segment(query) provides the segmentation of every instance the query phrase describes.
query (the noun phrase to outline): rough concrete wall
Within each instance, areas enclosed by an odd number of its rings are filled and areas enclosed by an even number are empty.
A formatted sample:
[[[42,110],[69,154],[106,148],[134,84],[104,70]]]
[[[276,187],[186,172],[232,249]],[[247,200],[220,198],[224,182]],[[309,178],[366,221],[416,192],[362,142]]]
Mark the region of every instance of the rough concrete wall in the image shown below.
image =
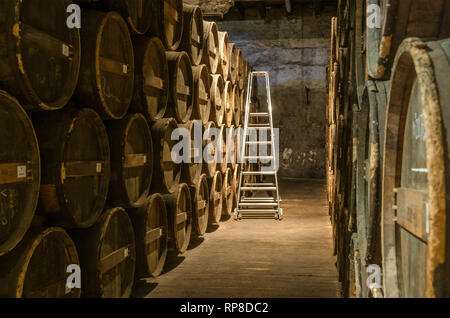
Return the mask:
[[[205,15],[222,15],[226,14],[229,10],[230,8],[234,6],[234,0],[183,0],[184,4],[195,5],[196,5],[200,6],[202,10]]]
[[[224,21],[218,23],[220,29],[228,31],[231,41],[243,50],[244,56],[256,70],[270,71],[272,102],[274,113],[274,126],[280,128],[280,175],[289,177],[306,178],[323,178],[325,174],[325,125],[326,121],[325,108],[327,96],[326,87],[326,67],[329,59],[330,27],[330,21],[335,11],[334,7],[326,8],[321,16],[314,16],[312,11],[304,6],[296,9],[295,16],[288,19],[283,8],[270,10],[265,20],[259,19]]]

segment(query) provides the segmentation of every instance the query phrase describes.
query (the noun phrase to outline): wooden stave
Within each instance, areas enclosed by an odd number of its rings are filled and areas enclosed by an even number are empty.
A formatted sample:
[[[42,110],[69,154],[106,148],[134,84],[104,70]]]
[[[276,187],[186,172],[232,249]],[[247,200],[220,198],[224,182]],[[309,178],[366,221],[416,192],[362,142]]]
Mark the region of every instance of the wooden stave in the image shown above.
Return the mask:
[[[140,18],[138,13],[138,19],[132,16],[129,0],[108,0],[104,8],[110,11],[118,11],[127,23],[130,29],[134,34],[142,35],[148,32],[152,26],[154,15],[155,6],[153,1],[145,1],[141,4],[146,6],[142,10],[141,15],[146,15],[141,17]],[[142,25],[138,24],[142,23]],[[135,21],[140,20],[141,21]]]
[[[18,225],[16,221],[11,222],[1,220],[2,224],[13,223],[13,229],[8,236],[0,241],[0,255],[8,253],[22,240],[31,224],[37,206],[39,194],[41,174],[40,151],[36,134],[30,119],[17,100],[4,91],[0,91],[0,101],[3,107],[7,107],[6,111],[11,118],[16,117],[16,121],[22,123],[23,133],[29,137],[21,141],[27,143],[28,153],[26,157],[27,174],[32,179],[27,182],[28,191],[26,191],[28,198],[23,198],[20,202],[24,203],[23,213],[14,213],[15,216],[20,216]],[[13,140],[17,135],[12,136],[4,135],[4,141]],[[0,186],[2,193],[9,197],[6,193],[6,183]],[[11,158],[7,161],[18,161]],[[2,228],[2,233],[8,232]],[[7,129],[8,133],[13,130]],[[2,161],[6,159],[3,155]],[[1,216],[5,217],[3,211]],[[9,147],[7,151],[12,151]],[[3,175],[3,169],[0,169]]]
[[[129,298],[131,294],[134,281],[136,258],[136,252],[135,235],[132,223],[129,216],[123,208],[112,208],[105,211],[95,224],[95,225],[87,229],[80,229],[71,231],[71,236],[75,243],[79,254],[82,274],[82,297],[87,298]],[[118,276],[117,269],[118,266],[125,267],[124,273],[124,282],[121,282],[120,287],[125,282],[125,288],[117,289],[107,290],[105,287],[106,274],[114,269],[114,277]],[[108,256],[118,252],[122,253],[121,259],[112,267],[104,272],[105,260]],[[109,232],[117,235],[120,230],[120,235],[114,238],[122,241],[105,242]],[[102,256],[104,248],[113,250],[107,254]],[[112,221],[120,218],[120,223]],[[112,228],[115,224],[116,228]]]
[[[193,112],[194,97],[193,94],[193,78],[192,67],[187,53],[183,52],[175,52],[167,51],[166,55],[169,67],[170,85],[169,109],[166,113],[165,117],[174,117],[178,123],[185,123],[190,120]],[[186,101],[186,113],[182,114],[179,110],[184,108],[179,106],[178,94],[179,96],[178,87],[179,83],[178,71],[181,66],[182,62],[187,72],[184,79],[188,81],[187,87],[188,92],[182,92],[185,97],[185,93],[189,96]]]
[[[214,141],[211,140],[213,135],[212,129],[216,129],[216,126],[214,122],[211,121],[204,125],[204,133],[203,150],[204,154],[203,159],[204,159],[203,166],[203,173],[205,173],[206,174],[208,178],[213,178],[216,172],[216,168],[217,166],[215,160],[210,162],[211,163],[206,162],[206,158],[205,155],[207,152],[206,148],[210,144],[212,144],[208,147],[211,147],[213,151],[210,156],[215,156],[216,152],[215,148]]]
[[[233,104],[234,108],[233,113],[233,122],[235,126],[239,126],[241,122],[241,118],[242,108],[240,93],[238,85],[234,85],[233,88],[233,96],[234,94]]]
[[[160,39],[156,37],[149,38],[142,36],[135,36],[133,40],[135,51],[135,63],[136,67],[134,88],[134,92],[130,109],[131,112],[144,114],[148,120],[153,122],[163,118],[167,110],[169,98],[169,68],[165,53],[165,49]],[[146,78],[144,72],[144,63],[153,63],[154,57],[150,55],[150,51],[153,47],[160,53],[158,57],[161,60],[157,63],[160,68],[159,72],[162,73],[161,81],[163,86],[158,90],[162,92],[158,94],[157,101],[152,105],[146,100],[148,96],[145,92],[145,86]],[[154,112],[149,109],[157,107],[158,111]],[[150,76],[151,80],[150,81],[154,80],[156,76]]]
[[[106,202],[110,178],[110,150],[107,132],[105,127],[97,113],[89,108],[80,109],[74,108],[69,108],[46,114],[48,113],[37,114],[32,118],[41,151],[40,151],[42,167],[41,186],[37,212],[41,215],[51,224],[72,228],[88,228],[94,224],[102,212]],[[80,221],[74,219],[72,208],[70,208],[68,195],[71,191],[67,187],[66,179],[72,176],[67,177],[67,144],[76,127],[76,122],[89,122],[94,129],[97,137],[99,151],[95,176],[101,180],[94,183],[98,192],[95,199],[95,205],[87,219]],[[86,200],[85,196],[79,202]],[[99,164],[101,164],[99,173]]]
[[[237,82],[241,90],[244,89],[245,89],[244,76],[244,65],[243,54],[241,50],[242,49],[237,49],[236,55],[237,71]]]
[[[197,130],[199,125],[202,131],[202,125],[198,122],[194,121],[190,121],[185,124],[181,124],[177,127],[183,128],[188,130],[190,139],[190,150],[191,152],[190,163],[182,163],[182,181],[190,186],[194,186],[198,184],[203,169],[203,165],[202,154],[203,156],[202,148],[197,148],[195,141],[196,137],[196,128]],[[197,154],[194,152],[198,151]]]
[[[174,193],[180,182],[181,178],[181,165],[177,164],[174,164],[170,156],[170,161],[172,164],[172,168],[167,170],[174,172],[170,180],[166,180],[164,173],[164,156],[163,154],[165,146],[169,147],[171,151],[175,142],[171,140],[171,135],[174,129],[178,128],[178,125],[175,119],[171,118],[166,118],[158,121],[152,125],[151,132],[153,140],[154,152],[154,158],[152,183],[150,189],[151,193]]]
[[[449,118],[446,105],[450,103],[444,79],[448,78],[450,69],[449,62],[450,50],[446,42],[445,49],[437,42],[431,42],[425,43],[416,38],[405,39],[400,46],[395,59],[392,75],[387,114],[383,174],[382,207],[383,279],[385,297],[402,297],[403,293],[398,282],[399,269],[395,266],[396,244],[396,238],[392,236],[393,223],[391,215],[393,210],[393,190],[397,183],[394,178],[397,174],[393,167],[392,163],[398,160],[396,150],[399,140],[395,130],[399,127],[400,112],[403,108],[404,99],[410,92],[408,87],[412,87],[413,77],[405,81],[405,72],[412,69],[416,70],[420,86],[425,84],[427,89],[422,91],[421,97],[425,107],[424,127],[425,133],[434,127],[446,126]],[[444,154],[448,148],[448,137],[439,129],[434,129],[432,134],[427,134],[426,142],[427,152],[427,165],[428,171],[434,171],[442,167],[439,173],[428,173],[429,219],[435,221],[430,223],[430,230],[428,236],[426,267],[424,271],[425,286],[424,290],[418,291],[426,297],[443,297],[449,292],[445,289],[446,284],[448,267],[442,264],[446,261],[445,247],[446,225],[445,195],[446,191],[445,185],[449,175],[445,170],[448,165],[447,158]]]
[[[190,187],[192,201],[193,211],[193,233],[198,237],[204,236],[206,232],[208,226],[209,210],[209,190],[207,178],[206,174],[202,174],[199,179],[197,183],[194,187]],[[199,207],[199,198],[204,200],[200,200],[205,202],[205,208]],[[199,210],[204,209],[204,215],[202,219],[201,215]]]
[[[199,6],[184,4],[183,7],[183,21],[184,21],[182,42],[178,50],[186,51],[190,58],[191,62],[193,66],[197,66],[201,64],[203,59],[204,36],[203,25],[203,16],[202,11]],[[199,41],[199,49],[193,49],[197,46],[193,44],[192,33],[193,28],[196,27],[199,29]]]
[[[0,296],[10,298],[22,298],[61,297],[66,296],[66,280],[70,274],[66,274],[66,268],[63,268],[62,274],[68,275],[66,279],[62,280],[64,288],[64,296],[60,291],[58,295],[47,296],[41,295],[27,295],[26,281],[27,273],[30,270],[31,262],[36,251],[44,240],[53,239],[61,240],[67,249],[64,254],[67,258],[65,266],[73,264],[79,264],[78,254],[74,243],[64,229],[55,227],[48,228],[33,228],[29,231],[21,242],[9,253],[4,256],[0,259],[0,271],[4,274],[0,276]],[[74,288],[70,293],[72,297],[79,298],[82,290]],[[51,271],[48,275],[52,277],[56,276],[56,269],[47,269]],[[59,272],[62,269],[58,268]]]
[[[222,213],[223,200],[223,196],[222,187],[223,187],[222,174],[220,171],[216,171],[216,172],[213,178],[209,178],[208,181],[210,197],[209,204],[209,216],[208,221],[209,225],[218,225],[221,219]]]
[[[111,151],[111,177],[108,198],[108,202],[113,206],[120,206],[126,208],[137,208],[143,206],[147,200],[152,180],[153,166],[153,145],[151,131],[144,116],[140,114],[131,114],[120,120],[107,123],[107,127]],[[130,197],[130,193],[127,187],[124,174],[127,168],[124,167],[126,155],[125,154],[125,146],[132,145],[128,138],[128,133],[131,129],[136,124],[143,128],[136,131],[143,133],[141,140],[147,144],[147,150],[145,153],[145,161],[141,167],[147,170],[143,178],[145,181],[144,185],[139,194],[138,199],[135,200]]]
[[[229,128],[230,128],[233,122],[234,114],[234,109],[233,100],[234,98],[232,85],[230,81],[226,81],[225,84],[223,94],[223,98],[225,106],[224,109],[224,123],[228,129]]]
[[[4,9],[0,11],[0,20],[4,21],[1,26],[5,28],[4,32],[5,36],[0,38],[0,48],[8,48],[5,52],[0,52],[0,63],[2,71],[0,74],[0,81],[5,88],[18,99],[25,109],[30,111],[57,110],[62,108],[69,102],[75,91],[80,72],[81,56],[81,48],[80,31],[77,29],[70,29],[70,44],[72,47],[72,51],[68,53],[72,61],[70,73],[66,78],[70,82],[66,84],[59,97],[52,101],[44,101],[44,98],[39,95],[38,90],[34,88],[27,71],[27,66],[23,61],[23,50],[18,49],[22,40],[21,34],[16,35],[8,30],[13,30],[13,25],[19,26],[22,2],[17,0],[8,2],[10,3]],[[66,0],[60,0],[61,3],[65,3],[64,8],[73,2]],[[52,82],[58,82],[64,79],[56,79]],[[67,29],[65,23],[61,29]]]
[[[229,40],[228,33],[226,32],[220,32],[219,30],[218,34],[219,44],[219,65],[217,73],[221,74],[225,81],[226,80],[227,80],[229,76],[230,61],[229,50]]]
[[[83,27],[81,32],[82,48],[82,54],[79,81],[76,89],[75,98],[80,105],[86,105],[94,109],[104,120],[115,119],[121,119],[126,115],[131,105],[134,89],[134,74],[135,70],[134,61],[134,52],[131,37],[126,23],[118,13],[114,12],[105,13],[91,10],[84,10],[82,15],[83,23]],[[105,26],[115,22],[122,32],[122,42],[127,50],[124,58],[125,62],[119,61],[115,64],[122,64],[122,71],[121,76],[127,78],[120,83],[126,83],[125,96],[119,97],[112,95],[111,88],[104,83],[106,70],[101,73],[101,63],[100,54],[102,39],[105,34]],[[111,100],[120,101],[119,109],[115,110],[111,109]],[[88,54],[95,51],[94,56]],[[110,92],[104,92],[108,88]],[[117,35],[115,38],[120,39]]]
[[[225,173],[228,165],[227,162],[227,154],[226,135],[226,125],[224,124],[220,126],[219,140],[217,144],[218,146],[218,156],[222,157],[217,159],[221,159],[222,162],[217,161],[217,166],[216,170],[220,171],[222,174]]]
[[[188,185],[181,183],[177,188],[175,192],[171,194],[164,194],[163,197],[164,201],[165,201],[168,214],[169,234],[169,248],[174,249],[177,254],[183,254],[187,249],[190,242],[192,229],[192,202],[190,193]],[[186,205],[187,211],[180,211],[182,212],[187,212],[185,225],[184,230],[184,239],[181,243],[179,236],[175,232],[177,228],[177,224],[175,224],[175,214],[178,214],[179,210],[183,209],[179,204]],[[184,202],[181,198],[185,198]]]
[[[202,121],[203,125],[207,124],[209,120],[210,116],[211,109],[210,88],[211,87],[210,78],[206,65],[203,64],[198,66],[193,66],[193,70],[194,96],[194,102],[193,119],[197,119]],[[200,92],[200,83],[203,83],[202,88],[204,85],[205,91],[201,94],[205,94],[207,96],[206,101],[206,105],[201,107],[200,104],[205,104],[205,101],[200,102],[202,100]]]
[[[132,222],[135,235],[136,249],[136,264],[135,277],[138,279],[150,277],[158,277],[162,272],[166,262],[168,250],[168,225],[167,212],[163,198],[160,194],[156,193],[149,196],[145,205],[137,209],[133,209],[129,211],[129,215]],[[149,232],[150,213],[152,213],[153,205],[158,205],[161,219],[162,235],[159,242],[162,245],[160,253],[158,253],[158,260],[156,266],[149,261],[147,251],[147,247],[149,244],[146,240],[147,233]]]
[[[219,56],[218,51],[219,46],[218,31],[217,24],[214,22],[210,22],[204,21],[204,39],[203,58],[203,62],[207,67],[210,74],[217,74],[218,70],[219,62]],[[211,58],[210,53],[215,53]]]
[[[224,103],[224,89],[225,84],[221,75],[211,75],[211,87],[210,92],[211,104],[210,121],[214,121],[216,125],[221,126],[224,120],[224,114],[225,110]]]
[[[163,43],[167,50],[172,51],[176,51],[181,44],[183,32],[184,25],[183,18],[183,0],[162,0],[159,4],[159,29],[160,37]],[[167,22],[166,11],[168,11],[170,6],[172,10],[176,11],[178,19],[177,23],[175,25],[177,30],[175,35],[171,37],[166,33],[166,27]],[[176,9],[167,2],[175,2]]]
[[[222,216],[228,217],[231,216],[233,209],[233,199],[232,172],[231,168],[227,168],[226,172],[223,175],[223,182],[222,191],[223,201]]]
[[[237,68],[236,70],[237,61],[236,54],[237,48],[235,43],[229,43],[229,50],[228,55],[230,60],[228,74],[228,80],[230,80],[231,81],[233,85],[237,85],[236,80],[237,82]]]

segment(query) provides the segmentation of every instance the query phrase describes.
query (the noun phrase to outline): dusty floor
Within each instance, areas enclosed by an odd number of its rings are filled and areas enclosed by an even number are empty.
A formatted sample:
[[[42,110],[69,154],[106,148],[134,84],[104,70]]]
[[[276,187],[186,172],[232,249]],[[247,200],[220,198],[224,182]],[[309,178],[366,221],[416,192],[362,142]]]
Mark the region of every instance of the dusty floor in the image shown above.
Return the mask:
[[[334,265],[335,259],[332,253],[331,225],[329,221],[324,180],[300,180],[292,181],[283,180],[280,187],[283,201],[284,221],[268,220],[244,220],[236,222],[232,219],[221,224],[220,228],[207,234],[204,239],[195,241],[190,249],[181,257],[172,258],[162,276],[139,283],[133,297],[285,297],[339,297],[337,272]]]

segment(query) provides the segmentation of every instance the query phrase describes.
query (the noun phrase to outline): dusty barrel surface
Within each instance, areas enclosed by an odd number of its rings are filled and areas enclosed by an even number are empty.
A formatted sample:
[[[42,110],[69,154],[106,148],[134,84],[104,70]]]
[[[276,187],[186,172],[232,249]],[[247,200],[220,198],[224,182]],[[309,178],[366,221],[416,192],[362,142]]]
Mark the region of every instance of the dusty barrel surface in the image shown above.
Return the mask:
[[[193,6],[185,4],[184,3],[183,8],[184,24],[182,41],[180,47],[180,49],[187,52],[190,58],[193,65],[197,65],[201,64],[203,57],[204,38],[203,21],[203,15],[201,10],[199,6]]]
[[[89,229],[79,230],[75,230],[71,233],[79,254],[82,274],[82,297],[91,298],[128,298],[131,294],[134,280],[136,257],[135,237],[133,227],[130,219],[127,213],[121,208],[114,208],[105,211],[95,225]]]
[[[145,34],[152,26],[155,16],[156,5],[156,1],[134,0],[108,0],[106,1],[100,2],[100,6],[104,9],[106,9],[109,11],[116,11],[120,13],[123,18],[127,21],[129,26],[133,33],[138,34]]]
[[[39,195],[41,170],[39,150],[37,138],[31,121],[16,99],[0,90],[0,137],[0,187],[0,239],[0,255],[7,253],[18,244],[25,234],[31,224],[37,204]]]
[[[227,128],[231,127],[233,120],[234,115],[233,110],[234,112],[234,106],[233,104],[234,100],[233,89],[232,85],[230,81],[226,81],[225,83],[223,95],[224,109],[224,122]]]
[[[211,105],[210,120],[214,122],[219,126],[223,124],[224,118],[225,109],[224,98],[224,93],[225,85],[223,79],[221,75],[211,75],[211,82],[210,93]]]
[[[222,215],[223,201],[223,182],[222,173],[217,170],[213,178],[208,179],[209,191],[209,216],[208,221],[209,225],[219,224]]]
[[[186,251],[190,241],[192,229],[192,203],[189,188],[186,184],[180,184],[174,193],[163,195],[168,214],[169,228],[169,239],[170,247],[174,249],[178,253],[183,253]]]
[[[232,96],[233,116],[233,120],[234,124],[236,127],[240,125],[241,121],[241,115],[242,109],[241,98],[239,89],[238,85],[233,85]]]
[[[407,1],[395,0],[387,0],[377,4],[381,6],[382,12],[382,28],[378,38],[371,38],[369,33],[368,39],[373,41],[373,49],[377,48],[378,41],[378,57],[375,54],[376,62],[371,65],[369,75],[374,78],[388,80],[390,76],[392,66],[397,50],[404,38],[417,37],[427,39],[442,39],[450,37],[450,29],[448,26],[450,23],[450,0],[444,0],[429,1],[425,0]]]
[[[152,194],[147,200],[145,204],[141,207],[130,211],[129,214],[132,222],[135,235],[136,249],[136,278],[145,278],[151,276],[156,277],[160,275],[164,267],[166,260],[168,248],[168,218],[164,200],[160,194]]]
[[[196,119],[201,120],[203,124],[207,124],[210,117],[211,110],[210,89],[211,86],[210,81],[210,77],[206,65],[193,66],[193,74],[194,82],[193,80],[194,90],[193,94],[194,96],[194,101],[193,118]]]
[[[206,174],[202,174],[199,179],[196,185],[190,188],[191,192],[192,205],[193,209],[193,233],[198,236],[203,236],[206,232],[208,224],[209,208],[209,189]]]
[[[131,108],[133,112],[144,114],[149,121],[156,121],[164,117],[169,99],[169,69],[164,47],[160,39],[156,37],[150,38],[142,36],[137,36],[133,38],[135,53],[135,64],[136,68],[135,75],[134,93]]]
[[[170,82],[169,114],[175,118],[178,123],[185,123],[190,120],[193,112],[193,105],[194,101],[193,90],[193,76],[191,64],[188,56],[185,52],[166,52],[166,56],[168,61]]]
[[[215,22],[211,22],[203,21],[204,35],[203,61],[203,63],[208,67],[209,73],[214,74],[218,73],[219,61],[219,41],[217,24]]]
[[[237,60],[236,56],[237,52],[237,48],[235,43],[229,43],[229,49],[228,53],[229,61],[228,80],[230,80],[234,86],[235,84],[236,86],[237,76],[237,71],[238,73],[237,66]]]
[[[181,165],[173,163],[171,152],[175,144],[171,137],[174,130],[178,128],[176,121],[172,118],[168,119],[162,119],[153,124],[151,128],[153,141],[154,156],[153,173],[151,189],[152,192],[166,192],[173,193],[178,187],[181,177]]]
[[[41,151],[42,174],[38,208],[38,212],[43,215],[52,223],[66,227],[80,227],[84,228],[92,226],[98,218],[104,207],[107,195],[110,178],[110,151],[107,131],[99,116],[91,109],[83,109],[69,108],[64,110],[48,113],[37,114],[33,119]]]
[[[71,275],[73,269],[68,266],[73,265],[79,265],[79,260],[77,250],[72,240],[66,232],[61,228],[51,227],[53,228],[41,229],[35,228],[29,231],[17,247],[0,259],[0,271],[3,273],[0,276],[0,296],[11,298],[76,298],[80,297],[81,290],[73,287],[73,289],[66,285],[67,281],[71,281],[69,276]],[[70,268],[70,272],[66,271]]]
[[[415,37],[404,41],[400,46],[394,62],[386,122],[382,196],[382,222],[384,294],[388,297],[441,297],[448,296],[448,285],[446,281],[449,271],[445,243],[448,238],[446,222],[448,218],[448,189],[450,174],[448,161],[450,113],[450,98],[447,81],[450,77],[450,40],[425,43]]]
[[[214,122],[209,122],[204,126],[203,141],[203,172],[210,178],[214,177],[216,170],[216,166],[217,166],[216,162],[217,146],[218,136],[216,126]]]
[[[226,216],[230,216],[232,212],[233,208],[233,183],[232,185],[233,179],[233,174],[231,169],[227,167],[227,169],[223,176],[223,184],[222,188],[223,202],[223,206],[222,215]]]
[[[183,157],[189,162],[182,162],[182,177],[183,181],[189,185],[193,186],[197,184],[202,172],[203,155],[202,146],[202,140],[201,142],[203,127],[199,121],[189,121],[188,123],[179,125],[179,128],[184,128],[183,136],[186,140],[190,140],[189,145],[188,154],[183,153]]]
[[[181,44],[183,32],[183,0],[163,0],[159,7],[160,23],[160,27],[161,38],[167,50],[173,51],[177,50]]]
[[[152,179],[153,163],[153,146],[151,132],[146,120],[144,116],[140,114],[131,114],[121,120],[107,123],[107,127],[111,152],[111,175],[110,190],[108,196],[108,201],[114,206],[122,206],[126,208],[139,207],[143,205],[147,199]]]
[[[0,37],[0,62],[1,66],[0,81],[4,89],[15,96],[26,110],[53,110],[60,109],[68,103],[74,92],[78,79],[81,60],[81,49],[79,28],[69,29],[66,24],[67,15],[66,9],[73,1],[61,0],[52,1],[48,0],[29,0],[23,1],[15,0],[3,2],[0,11],[0,31],[4,35]]]
[[[82,54],[80,76],[76,92],[76,97],[81,106],[94,108],[103,119],[120,119],[124,117],[129,109],[133,95],[134,83],[134,57],[133,46],[127,24],[119,14],[115,12],[104,13],[95,11],[83,10],[82,15],[83,27],[81,28]]]
[[[230,57],[229,53],[230,51],[229,44],[229,40],[228,33],[226,32],[218,32],[219,46],[219,66],[218,73],[220,73],[224,79],[224,80],[228,80],[230,65],[229,67],[230,61]]]

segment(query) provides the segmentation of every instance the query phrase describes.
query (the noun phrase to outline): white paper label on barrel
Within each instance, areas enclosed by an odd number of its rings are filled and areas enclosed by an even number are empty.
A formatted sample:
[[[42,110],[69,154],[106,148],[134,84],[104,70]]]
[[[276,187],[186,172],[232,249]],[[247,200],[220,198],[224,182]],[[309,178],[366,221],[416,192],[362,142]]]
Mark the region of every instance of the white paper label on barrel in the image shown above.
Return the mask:
[[[17,178],[19,178],[17,179],[26,178],[27,174],[27,169],[26,165],[21,165],[23,166],[18,166],[17,169]]]
[[[129,255],[129,250],[127,247],[124,251],[124,256],[126,259]]]
[[[97,173],[101,173],[102,171],[102,163],[97,163],[96,166],[96,171]]]
[[[69,46],[65,44],[62,44],[62,54],[67,57],[69,57],[70,53]]]
[[[124,64],[123,67],[123,73],[126,74],[128,73],[128,65]]]

